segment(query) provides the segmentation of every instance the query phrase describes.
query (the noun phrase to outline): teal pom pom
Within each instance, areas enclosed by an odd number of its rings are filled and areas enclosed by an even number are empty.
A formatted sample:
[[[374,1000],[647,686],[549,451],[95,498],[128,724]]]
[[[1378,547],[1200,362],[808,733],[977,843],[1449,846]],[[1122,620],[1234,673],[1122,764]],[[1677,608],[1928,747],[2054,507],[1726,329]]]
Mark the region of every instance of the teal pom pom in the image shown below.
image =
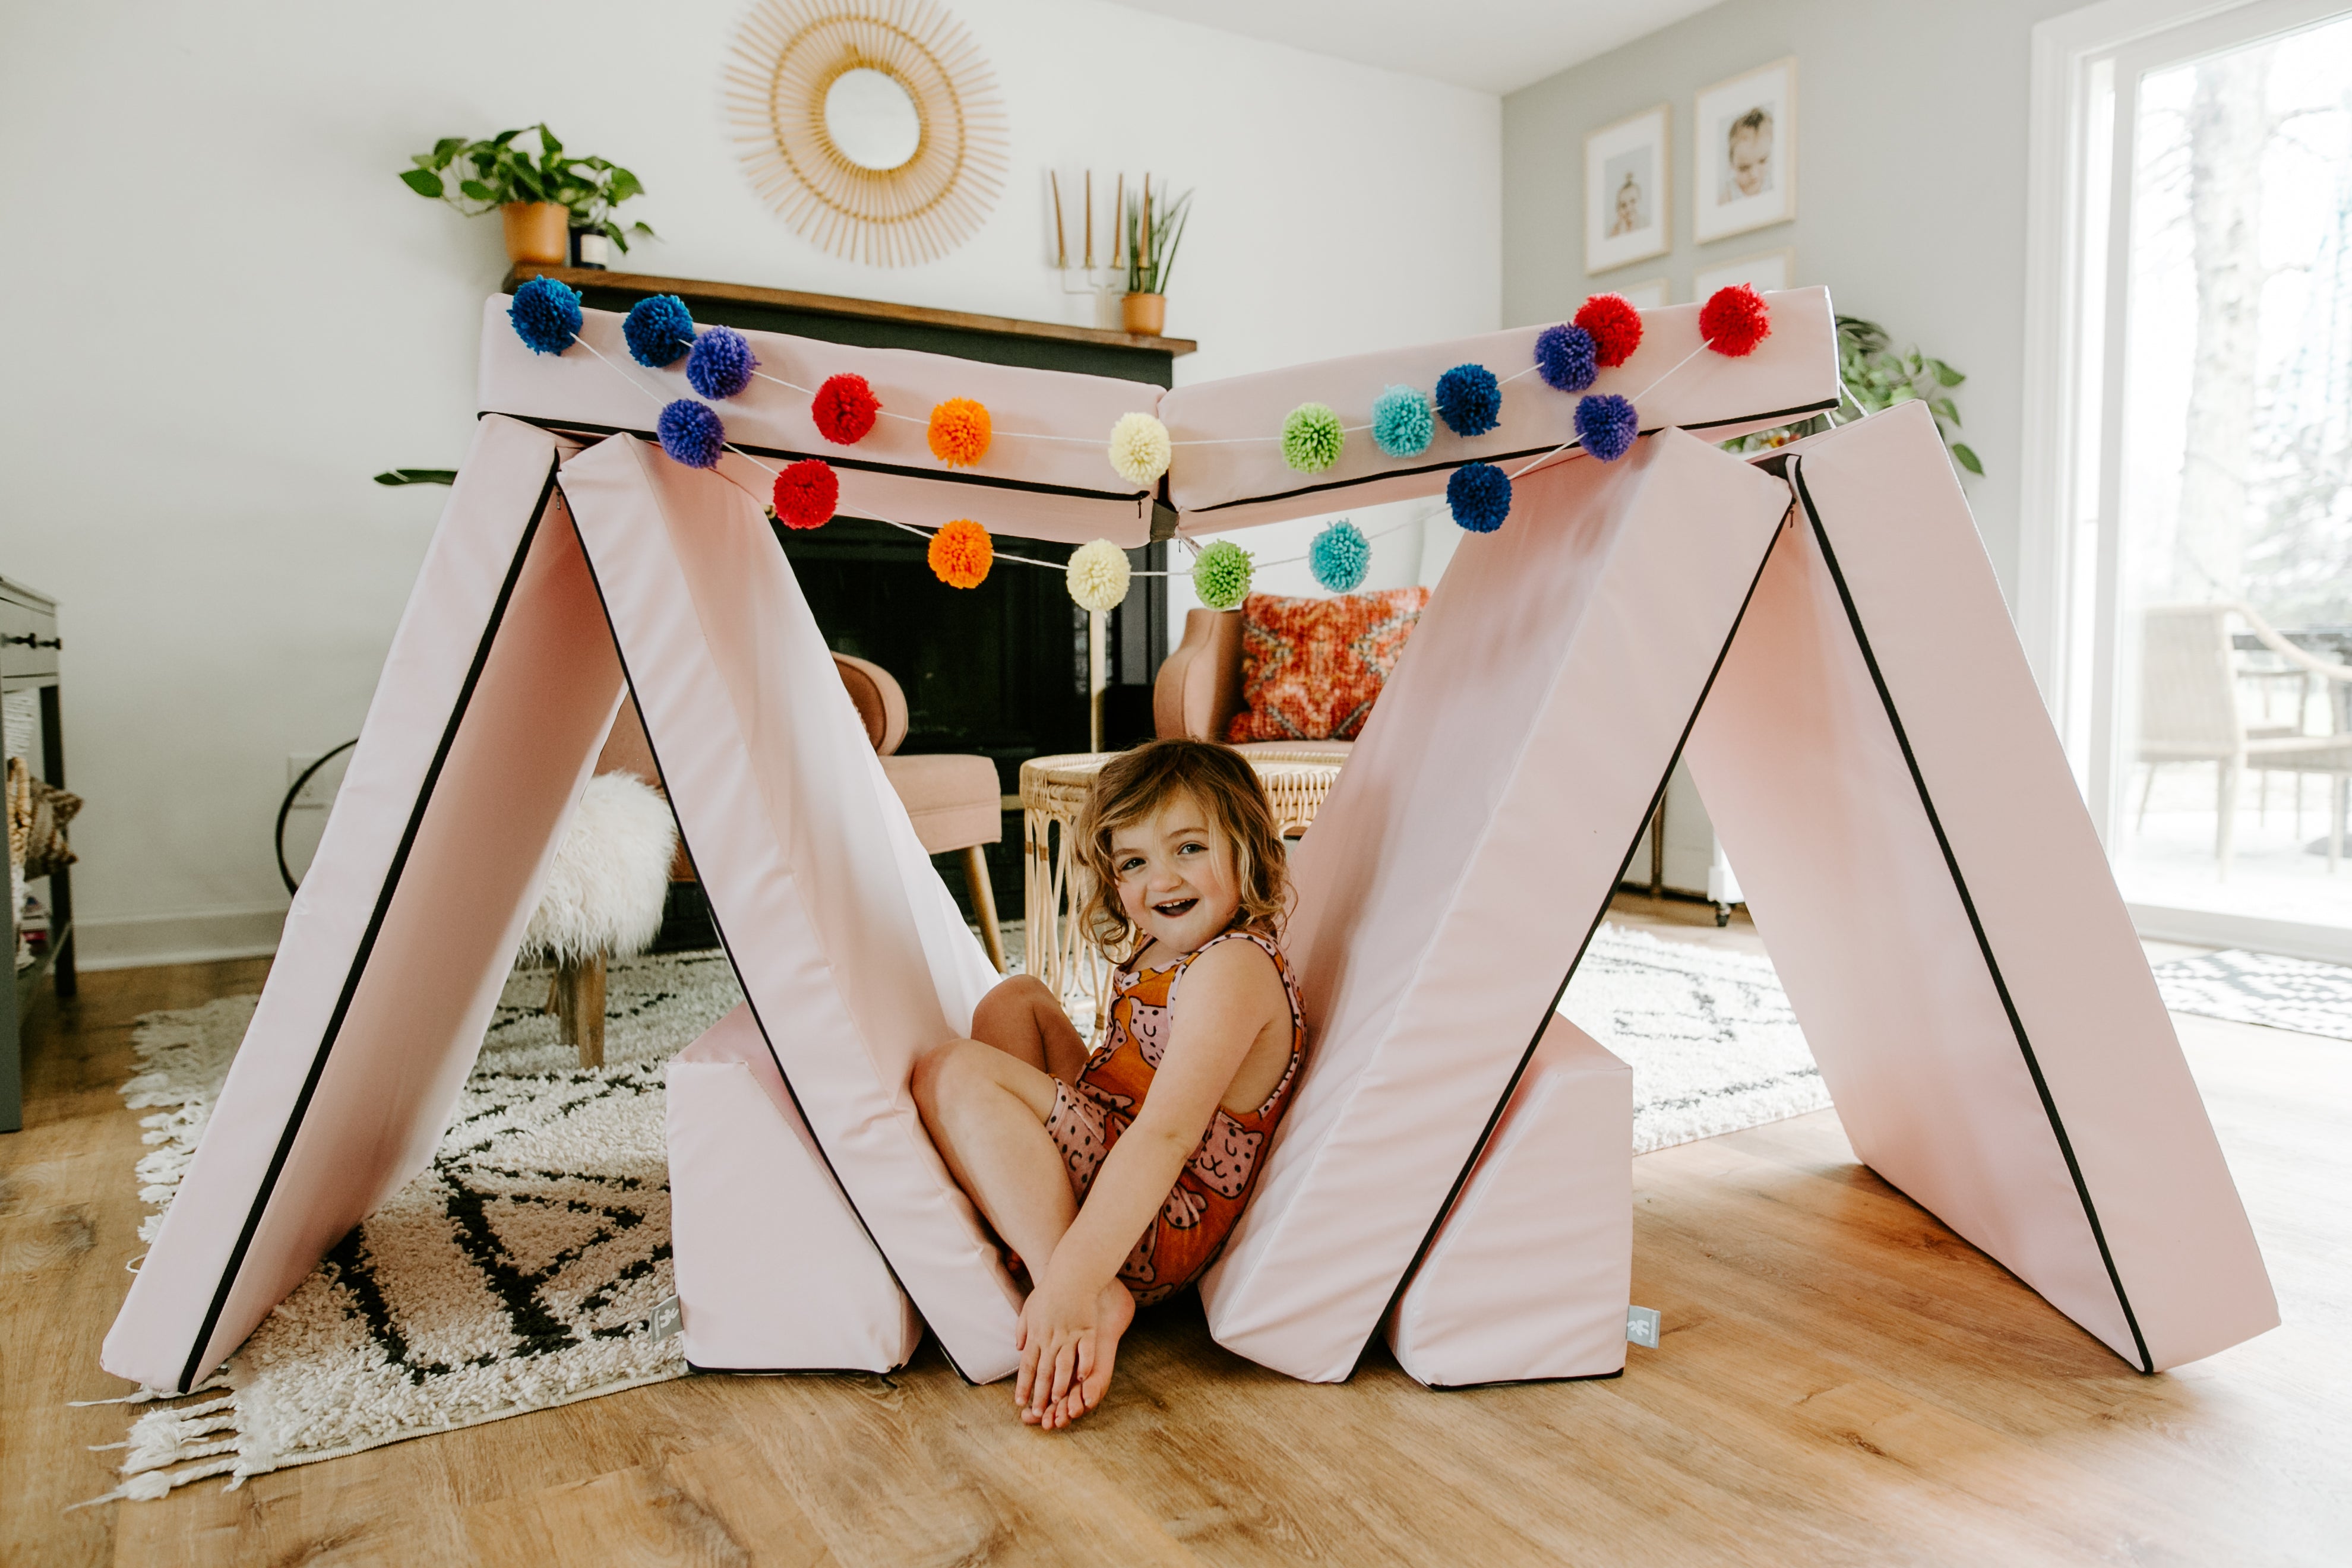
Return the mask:
[[[1402,384],[1388,387],[1374,400],[1371,409],[1372,434],[1377,447],[1385,455],[1397,458],[1414,457],[1426,450],[1433,436],[1434,422],[1431,401],[1416,388]]]
[[[1305,473],[1320,473],[1331,468],[1339,457],[1344,438],[1343,426],[1335,412],[1327,405],[1311,401],[1297,407],[1286,417],[1282,432],[1282,449],[1286,463],[1293,468]]]
[[[1323,529],[1311,542],[1307,562],[1317,583],[1328,592],[1346,595],[1360,585],[1368,572],[1370,554],[1368,540],[1351,521],[1340,519]]]
[[[1239,608],[1250,591],[1254,565],[1249,552],[1229,541],[1218,541],[1209,545],[1194,562],[1192,577],[1196,596],[1205,607],[1221,611]]]
[[[576,337],[583,323],[580,294],[563,282],[543,277],[535,277],[517,287],[509,311],[510,323],[520,340],[536,353],[560,354]]]

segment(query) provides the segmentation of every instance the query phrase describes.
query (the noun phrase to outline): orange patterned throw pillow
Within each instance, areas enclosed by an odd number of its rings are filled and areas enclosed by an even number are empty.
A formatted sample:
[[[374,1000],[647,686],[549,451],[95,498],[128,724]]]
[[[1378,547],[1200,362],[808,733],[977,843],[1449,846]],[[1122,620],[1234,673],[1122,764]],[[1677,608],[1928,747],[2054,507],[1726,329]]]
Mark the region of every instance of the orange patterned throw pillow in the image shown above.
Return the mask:
[[[1426,586],[1328,597],[1248,596],[1242,608],[1244,710],[1233,717],[1226,738],[1231,742],[1355,739],[1429,598]]]

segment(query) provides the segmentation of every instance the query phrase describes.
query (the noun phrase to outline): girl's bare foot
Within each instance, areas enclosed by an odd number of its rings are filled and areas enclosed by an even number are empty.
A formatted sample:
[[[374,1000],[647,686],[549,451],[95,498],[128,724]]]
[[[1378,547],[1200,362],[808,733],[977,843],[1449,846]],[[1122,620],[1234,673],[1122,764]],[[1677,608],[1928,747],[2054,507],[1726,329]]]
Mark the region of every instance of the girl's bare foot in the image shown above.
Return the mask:
[[[1132,1322],[1136,1310],[1134,1300],[1125,1287],[1113,1279],[1098,1300],[1097,1322],[1090,1358],[1084,1376],[1067,1393],[1061,1401],[1048,1405],[1042,1415],[1024,1410],[1023,1420],[1052,1430],[1064,1429],[1097,1406],[1108,1391],[1119,1340]]]

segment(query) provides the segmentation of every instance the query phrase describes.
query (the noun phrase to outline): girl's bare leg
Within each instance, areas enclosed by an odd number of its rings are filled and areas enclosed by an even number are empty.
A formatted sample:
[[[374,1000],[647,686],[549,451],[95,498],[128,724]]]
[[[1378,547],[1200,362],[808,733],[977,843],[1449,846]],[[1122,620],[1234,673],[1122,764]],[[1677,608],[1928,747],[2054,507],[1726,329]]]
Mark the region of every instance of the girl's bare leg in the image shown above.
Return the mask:
[[[1087,1044],[1048,988],[1032,975],[1011,975],[990,991],[974,1012],[971,1037],[1051,1076],[1074,1084],[1087,1057]]]

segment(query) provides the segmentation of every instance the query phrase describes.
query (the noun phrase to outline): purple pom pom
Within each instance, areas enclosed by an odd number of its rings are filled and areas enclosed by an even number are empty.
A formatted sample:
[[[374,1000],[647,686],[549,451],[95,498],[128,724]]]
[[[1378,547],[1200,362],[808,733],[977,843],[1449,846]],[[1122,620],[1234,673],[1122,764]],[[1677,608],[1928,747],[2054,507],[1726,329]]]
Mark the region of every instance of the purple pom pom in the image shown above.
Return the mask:
[[[729,399],[747,388],[757,363],[747,339],[740,332],[729,327],[716,326],[705,330],[696,340],[687,364],[687,376],[694,390],[707,398]]]
[[[1540,332],[1534,345],[1535,363],[1541,379],[1553,389],[1571,393],[1582,393],[1596,378],[1599,366],[1597,346],[1591,335],[1581,327],[1556,323]]]
[[[1510,510],[1513,492],[1509,479],[1501,469],[1490,464],[1475,462],[1458,468],[1449,478],[1446,489],[1447,501],[1455,521],[1465,530],[1477,533],[1491,533],[1501,527]]]
[[[706,405],[691,399],[677,399],[665,406],[657,418],[657,432],[663,450],[674,460],[689,468],[707,468],[716,465],[725,444],[724,426],[719,416]]]
[[[543,277],[533,277],[516,289],[509,308],[509,320],[520,339],[536,353],[560,354],[574,340],[583,322],[580,294],[562,282]]]
[[[1617,460],[1629,451],[1640,432],[1639,417],[1631,401],[1618,395],[1590,395],[1580,399],[1574,416],[1575,426],[1585,451],[1605,462]]]

